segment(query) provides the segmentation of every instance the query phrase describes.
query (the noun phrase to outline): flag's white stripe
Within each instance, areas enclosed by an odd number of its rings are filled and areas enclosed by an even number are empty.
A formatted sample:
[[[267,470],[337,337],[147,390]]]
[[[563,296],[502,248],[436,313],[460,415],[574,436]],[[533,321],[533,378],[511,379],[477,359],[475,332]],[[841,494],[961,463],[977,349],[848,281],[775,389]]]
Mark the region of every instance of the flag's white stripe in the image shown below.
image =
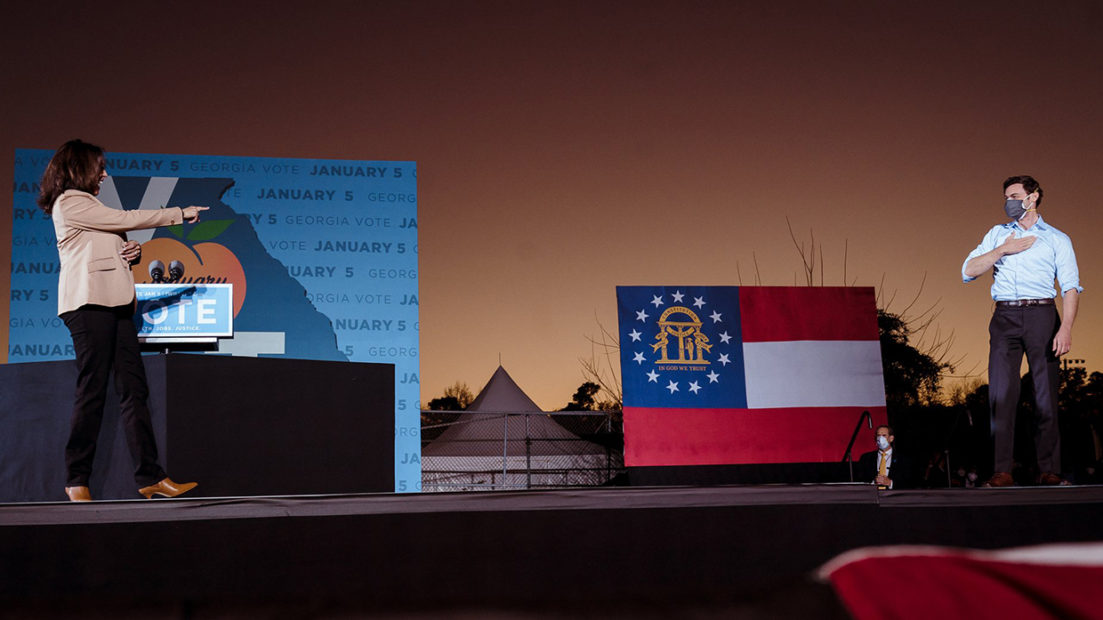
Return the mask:
[[[792,341],[743,343],[748,408],[758,408],[853,406],[870,407],[885,405],[885,398],[879,341]]]

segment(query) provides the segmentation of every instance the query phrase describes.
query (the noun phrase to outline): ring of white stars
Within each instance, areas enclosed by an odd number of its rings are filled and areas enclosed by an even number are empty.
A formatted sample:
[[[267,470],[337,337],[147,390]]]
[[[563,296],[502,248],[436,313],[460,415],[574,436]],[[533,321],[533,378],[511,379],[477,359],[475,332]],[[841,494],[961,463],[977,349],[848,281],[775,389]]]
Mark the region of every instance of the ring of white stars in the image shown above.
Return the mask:
[[[631,342],[642,342],[643,333],[634,327],[627,335]],[[646,374],[647,382],[658,384],[661,375],[652,368]],[[690,381],[687,389],[695,395],[705,388],[698,381]],[[657,309],[666,304],[662,295],[653,295],[650,303]],[[726,330],[718,334],[721,344],[730,344],[733,338]],[[709,384],[719,383],[720,374],[712,370],[706,375]],[[672,394],[680,391],[679,382],[669,380],[668,385],[664,387]],[[645,308],[636,311],[636,319],[641,322],[645,322],[650,317]],[[716,361],[725,367],[732,362],[728,353],[722,353]],[[708,304],[703,297],[693,297],[692,305],[700,309]],[[714,324],[723,322],[723,314],[715,310],[709,316]],[[644,353],[636,351],[632,360],[641,366],[646,360]],[[673,302],[682,303],[686,295],[679,290],[671,295]]]

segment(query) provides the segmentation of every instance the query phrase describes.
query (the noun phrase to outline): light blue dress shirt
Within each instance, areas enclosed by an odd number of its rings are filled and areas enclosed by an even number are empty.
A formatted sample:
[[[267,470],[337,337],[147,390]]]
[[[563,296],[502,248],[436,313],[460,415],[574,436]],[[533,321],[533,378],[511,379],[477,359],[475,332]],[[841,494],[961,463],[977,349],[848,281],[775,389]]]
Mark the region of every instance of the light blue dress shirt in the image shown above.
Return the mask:
[[[1054,298],[1057,291],[1053,288],[1054,280],[1058,281],[1061,293],[1073,289],[1081,292],[1078,269],[1071,241],[1067,235],[1047,223],[1040,217],[1029,230],[1025,230],[1015,221],[993,227],[985,236],[979,245],[968,256],[962,266],[962,279],[967,283],[977,279],[965,276],[965,267],[970,260],[995,249],[1010,235],[1014,234],[1018,238],[1033,236],[1038,238],[1029,249],[1016,254],[1005,255],[996,262],[993,268],[992,298],[997,301]]]

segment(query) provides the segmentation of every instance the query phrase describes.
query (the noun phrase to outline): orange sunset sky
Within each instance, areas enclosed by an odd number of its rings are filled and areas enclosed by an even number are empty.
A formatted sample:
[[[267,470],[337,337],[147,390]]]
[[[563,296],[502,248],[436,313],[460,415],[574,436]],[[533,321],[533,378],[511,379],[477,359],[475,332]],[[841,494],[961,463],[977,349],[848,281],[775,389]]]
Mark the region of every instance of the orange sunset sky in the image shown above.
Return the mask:
[[[889,310],[901,311],[927,279],[915,310],[938,306],[937,329],[954,337],[951,356],[982,378],[986,362],[990,277],[963,286],[960,264],[990,226],[1003,221],[1001,181],[1010,174],[1033,174],[1046,190],[1041,215],[1074,239],[1084,290],[1071,353],[1094,371],[1103,363],[1103,306],[1095,298],[1103,263],[1100,177],[1103,170],[1103,4],[1096,2],[943,1],[859,2],[408,2],[20,4],[4,9],[0,177],[10,189],[15,148],[50,148],[76,136],[124,152],[418,161],[422,399],[428,401],[457,379],[478,391],[501,361],[521,386],[545,409],[562,407],[583,379],[578,359],[591,351],[585,336],[616,324],[614,287],[619,284],[754,284],[756,260],[763,285],[803,283],[800,259],[790,240],[785,217],[806,240],[811,230],[822,244],[825,284],[842,285],[845,246],[847,283],[883,287],[882,299],[897,295]],[[11,192],[0,203],[0,318],[8,324]]]

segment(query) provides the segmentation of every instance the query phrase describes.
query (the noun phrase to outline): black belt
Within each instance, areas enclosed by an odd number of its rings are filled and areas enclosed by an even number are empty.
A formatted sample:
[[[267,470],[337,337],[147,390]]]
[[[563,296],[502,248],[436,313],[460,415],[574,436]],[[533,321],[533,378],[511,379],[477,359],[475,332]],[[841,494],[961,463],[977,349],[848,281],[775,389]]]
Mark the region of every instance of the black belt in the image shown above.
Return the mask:
[[[1043,299],[1029,299],[1000,301],[996,301],[996,305],[1000,307],[1013,307],[1036,306],[1051,306],[1056,304],[1053,298],[1045,298]]]

